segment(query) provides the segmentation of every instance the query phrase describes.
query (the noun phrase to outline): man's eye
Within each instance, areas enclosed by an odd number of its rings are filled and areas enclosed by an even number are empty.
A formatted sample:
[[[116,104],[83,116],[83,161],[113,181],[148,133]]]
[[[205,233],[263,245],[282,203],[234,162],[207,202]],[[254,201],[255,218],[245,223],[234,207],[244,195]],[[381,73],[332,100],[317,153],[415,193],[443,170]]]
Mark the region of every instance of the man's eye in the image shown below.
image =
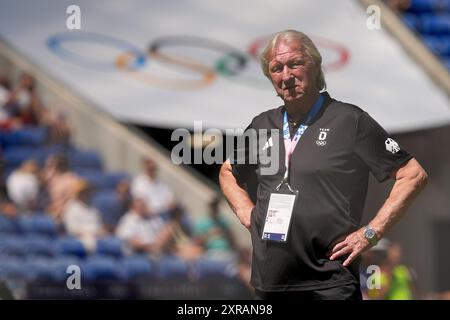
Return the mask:
[[[304,62],[299,60],[300,61],[293,61],[291,64],[292,67],[300,66],[304,65]]]
[[[279,66],[276,66],[272,67],[271,71],[274,72],[280,72],[281,71],[281,67]]]

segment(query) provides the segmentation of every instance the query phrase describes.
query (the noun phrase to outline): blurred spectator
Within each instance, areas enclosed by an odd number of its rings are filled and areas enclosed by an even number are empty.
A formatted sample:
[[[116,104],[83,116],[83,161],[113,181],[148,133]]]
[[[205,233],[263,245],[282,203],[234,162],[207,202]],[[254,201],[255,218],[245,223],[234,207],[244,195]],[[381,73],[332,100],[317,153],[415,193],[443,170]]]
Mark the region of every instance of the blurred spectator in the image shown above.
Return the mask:
[[[133,179],[131,186],[131,193],[134,198],[141,198],[145,200],[149,209],[154,212],[159,213],[170,210],[174,204],[174,195],[168,186],[157,179],[157,167],[155,162],[150,158],[145,158],[143,161],[144,172]]]
[[[131,205],[132,203],[132,198],[130,190],[130,183],[128,179],[124,179],[118,182],[115,190],[118,198],[120,201],[120,217],[117,218],[119,218],[125,214]]]
[[[236,249],[235,240],[228,224],[225,219],[221,215],[219,208],[220,198],[216,197],[210,202],[208,215],[199,220],[195,228],[196,237],[201,245],[209,252],[212,253],[216,252],[229,253],[233,250]]]
[[[182,259],[188,261],[192,261],[198,259],[203,253],[203,247],[192,238],[192,234],[184,211],[182,207],[177,204],[172,211],[171,214],[169,223],[171,227],[170,229],[172,237],[168,248],[169,253],[176,255]]]
[[[45,166],[42,172],[42,178],[47,190],[50,199],[50,203],[47,210],[53,217],[59,221],[62,213],[67,203],[75,197],[73,191],[77,183],[80,178],[74,173],[69,170],[68,160],[66,156],[62,155],[55,155],[48,158]]]
[[[37,92],[34,78],[31,75],[24,73],[21,78],[18,85],[12,90],[7,103],[7,109],[11,117],[17,117],[20,119],[22,124],[31,125],[37,125],[41,123],[43,106]]]
[[[7,198],[3,197],[0,196],[0,213],[9,218],[15,218],[17,217],[19,212],[17,208],[14,203]]]
[[[7,180],[7,190],[10,198],[20,210],[34,210],[36,207],[36,202],[39,191],[39,181],[38,177],[39,173],[39,169],[35,160],[28,160],[23,162],[21,166],[10,174]]]
[[[151,210],[149,210],[144,200],[139,198],[135,198],[130,209],[119,221],[116,231],[116,236],[125,241],[130,249],[136,252],[143,252],[153,255],[157,255],[161,254],[171,238],[171,226],[166,223],[159,215],[154,215]]]
[[[86,181],[79,179],[76,183],[73,191],[74,191],[75,198],[69,202],[63,214],[63,220],[65,228],[68,233],[69,234],[74,236],[81,240],[87,249],[87,250],[92,251],[95,249],[95,245],[98,238],[105,234],[105,231],[102,224],[99,212],[94,208],[89,205],[89,202],[91,193],[91,189],[89,185]]]
[[[388,5],[388,6],[395,10],[396,11],[406,11],[411,5],[411,0],[388,0],[386,1]]]
[[[116,185],[115,192],[115,196],[117,200],[114,204],[114,208],[108,210],[107,214],[103,214],[103,220],[106,227],[109,233],[115,233],[118,224],[120,220],[127,212],[132,204],[132,199],[130,191],[130,183],[127,179],[123,179]]]
[[[61,113],[44,112],[42,122],[43,120],[43,125],[47,126],[49,138],[49,143],[54,144],[69,145],[71,137],[71,128],[67,119],[65,115]]]
[[[406,266],[402,262],[402,249],[400,244],[397,243],[390,246],[387,253],[387,259],[382,268],[383,271],[386,272],[387,280],[386,287],[387,285],[385,300],[410,300],[414,298],[415,288],[414,273]]]
[[[381,288],[375,288],[369,289],[365,288],[369,299],[376,300],[410,300],[414,298],[415,294],[414,277],[414,273],[407,267],[401,263],[402,250],[400,244],[392,244],[388,241],[382,243],[382,246],[377,246],[365,253],[363,257],[365,262],[362,266],[375,265],[380,266],[380,280]]]
[[[9,99],[10,93],[10,86],[8,81],[6,77],[0,76],[0,126],[2,125],[1,124],[9,119],[9,114],[6,109],[7,108],[4,108]]]

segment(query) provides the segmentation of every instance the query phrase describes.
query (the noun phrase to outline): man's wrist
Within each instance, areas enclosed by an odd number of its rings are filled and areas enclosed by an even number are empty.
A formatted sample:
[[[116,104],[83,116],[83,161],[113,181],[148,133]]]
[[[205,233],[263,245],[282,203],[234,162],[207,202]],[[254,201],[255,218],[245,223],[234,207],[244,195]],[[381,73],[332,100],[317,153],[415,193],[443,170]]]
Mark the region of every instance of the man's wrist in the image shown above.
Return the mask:
[[[380,239],[379,233],[370,225],[366,225],[364,228],[364,236],[371,246],[375,246],[378,242]]]

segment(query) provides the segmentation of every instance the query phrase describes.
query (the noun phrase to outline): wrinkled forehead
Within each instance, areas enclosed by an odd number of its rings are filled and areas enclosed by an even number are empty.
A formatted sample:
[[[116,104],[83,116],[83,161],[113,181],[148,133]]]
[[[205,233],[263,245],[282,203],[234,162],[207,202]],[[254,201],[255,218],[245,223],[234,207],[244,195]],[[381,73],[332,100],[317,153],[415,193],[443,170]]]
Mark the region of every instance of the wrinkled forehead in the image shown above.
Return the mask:
[[[292,40],[286,39],[280,38],[282,39],[277,39],[269,55],[268,60],[269,62],[278,56],[281,56],[287,54],[297,53],[301,55],[305,55],[305,50],[302,44],[297,40]]]

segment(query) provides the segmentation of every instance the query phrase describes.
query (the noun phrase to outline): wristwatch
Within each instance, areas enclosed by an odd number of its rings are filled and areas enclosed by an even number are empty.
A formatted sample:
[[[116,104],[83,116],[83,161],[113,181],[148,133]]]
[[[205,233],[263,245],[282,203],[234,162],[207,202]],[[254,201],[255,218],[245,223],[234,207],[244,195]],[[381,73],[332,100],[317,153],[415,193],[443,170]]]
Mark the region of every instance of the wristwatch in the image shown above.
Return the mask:
[[[364,231],[364,236],[368,241],[371,246],[375,246],[378,242],[377,236],[375,230],[369,226],[365,226]]]

